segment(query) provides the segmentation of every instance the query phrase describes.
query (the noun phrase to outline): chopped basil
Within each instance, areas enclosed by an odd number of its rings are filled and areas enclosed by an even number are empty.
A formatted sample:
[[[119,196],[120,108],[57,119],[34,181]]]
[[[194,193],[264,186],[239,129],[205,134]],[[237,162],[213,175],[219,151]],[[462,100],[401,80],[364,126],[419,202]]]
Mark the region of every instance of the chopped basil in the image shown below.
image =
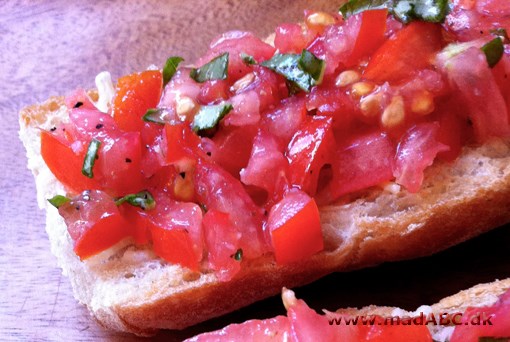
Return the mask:
[[[62,195],[57,195],[48,200],[48,202],[58,209],[61,206],[71,201],[72,200],[67,197]]]
[[[241,52],[240,55],[241,58],[244,63],[248,65],[253,65],[257,63],[253,56],[247,54],[243,52]]]
[[[115,205],[120,205],[126,202],[134,206],[140,207],[144,210],[149,210],[155,207],[156,203],[152,195],[147,191],[145,190],[135,194],[130,194],[123,197],[115,200]]]
[[[221,103],[223,104],[214,105],[202,106],[197,113],[194,118],[192,125],[192,129],[196,132],[207,130],[215,127],[221,119],[233,109],[233,106],[229,103]]]
[[[176,56],[168,58],[163,69],[163,87],[168,83],[176,72],[179,64],[185,60],[181,57]]]
[[[394,5],[392,11],[395,17],[404,23],[408,23],[414,20],[421,20],[436,23],[443,23],[448,13],[448,0],[401,0],[399,1],[394,1]]]
[[[494,29],[490,30],[490,33],[495,36],[500,37],[503,41],[504,43],[508,43],[508,42],[510,39],[506,30],[507,29],[501,28],[496,28],[498,29]]]
[[[88,177],[89,178],[93,178],[93,169],[98,153],[101,143],[100,141],[96,139],[92,139],[88,147],[86,155],[84,159],[82,170],[82,174]]]
[[[448,0],[350,0],[340,8],[340,11],[345,18],[362,12],[368,10],[386,8],[399,20],[405,23],[408,23],[414,20],[421,20],[429,22],[440,23],[444,22],[449,10]]]
[[[162,108],[152,108],[147,111],[146,114],[142,117],[143,121],[155,123],[163,125],[168,122],[164,119],[167,115],[166,109]]]
[[[242,261],[243,253],[243,251],[240,247],[236,252],[233,257],[234,257],[234,260],[238,261]]]
[[[324,61],[316,57],[310,52],[306,50],[303,50],[302,54],[276,54],[269,60],[262,62],[261,65],[271,69],[280,74],[303,90],[309,92],[312,87],[321,83],[325,67]]]
[[[387,0],[351,0],[341,6],[339,10],[345,19],[351,16],[362,12],[367,10],[387,8],[390,8],[391,2]]]
[[[501,37],[497,37],[492,40],[481,47],[481,49],[485,54],[489,67],[492,68],[497,64],[502,57],[504,53],[504,46]]]
[[[229,58],[229,53],[223,53],[206,64],[197,69],[196,68],[192,69],[190,73],[190,77],[194,80],[199,83],[205,82],[209,80],[223,80],[227,78],[227,74]]]

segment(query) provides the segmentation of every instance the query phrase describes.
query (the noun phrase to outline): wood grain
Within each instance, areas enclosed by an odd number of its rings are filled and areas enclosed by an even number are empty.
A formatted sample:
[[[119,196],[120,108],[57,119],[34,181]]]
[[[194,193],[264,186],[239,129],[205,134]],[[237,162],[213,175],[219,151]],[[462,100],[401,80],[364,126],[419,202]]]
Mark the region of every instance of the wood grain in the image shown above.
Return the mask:
[[[26,166],[24,150],[17,136],[17,114],[23,106],[44,100],[52,95],[66,94],[79,87],[90,88],[97,72],[109,70],[114,77],[143,69],[152,64],[161,65],[169,55],[180,55],[191,62],[205,51],[209,41],[219,33],[232,29],[250,30],[263,37],[270,33],[279,22],[300,20],[304,8],[336,10],[336,3],[325,0],[312,2],[263,0],[255,1],[226,0],[208,1],[93,1],[7,1],[0,5],[0,113],[3,131],[0,135],[0,164],[3,168],[0,179],[0,340],[33,341],[89,341],[93,340],[134,341],[135,337],[104,331],[73,298],[68,280],[62,274],[49,250],[49,242],[44,229],[44,215],[36,206],[34,181]],[[335,274],[297,292],[317,309],[367,305],[371,303],[403,306],[409,308],[436,301],[442,297],[479,282],[510,276],[510,257],[507,252],[510,239],[508,226],[432,258],[395,264],[348,274]],[[156,340],[178,340],[202,331],[218,328],[231,322],[273,316],[284,312],[279,299],[275,297],[232,314],[181,332],[161,332]]]

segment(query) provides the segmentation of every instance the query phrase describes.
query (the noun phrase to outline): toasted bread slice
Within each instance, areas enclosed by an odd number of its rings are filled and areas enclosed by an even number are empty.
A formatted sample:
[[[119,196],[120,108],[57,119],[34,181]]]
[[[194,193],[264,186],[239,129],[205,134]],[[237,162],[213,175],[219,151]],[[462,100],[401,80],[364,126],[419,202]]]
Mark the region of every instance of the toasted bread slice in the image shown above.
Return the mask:
[[[220,282],[214,273],[194,273],[180,266],[170,264],[157,257],[149,248],[138,248],[128,240],[82,263],[73,251],[73,243],[59,214],[45,199],[66,192],[44,163],[40,153],[40,129],[48,129],[69,119],[63,97],[54,97],[44,103],[24,108],[20,114],[20,137],[27,150],[28,166],[35,176],[39,206],[47,211],[46,228],[51,241],[52,250],[64,272],[70,279],[76,298],[88,307],[93,316],[104,326],[114,330],[130,332],[140,335],[152,335],[159,329],[181,329],[234,310],[281,291],[282,286],[295,287],[308,283],[328,273],[355,269],[385,262],[425,256],[447,248],[510,221],[510,142],[498,138],[478,147],[465,147],[461,156],[453,164],[437,163],[426,170],[425,181],[419,193],[411,194],[394,184],[367,192],[352,201],[321,207],[321,217],[325,246],[324,251],[307,260],[289,265],[277,265],[270,254],[255,260],[244,260],[241,272],[228,282]]]

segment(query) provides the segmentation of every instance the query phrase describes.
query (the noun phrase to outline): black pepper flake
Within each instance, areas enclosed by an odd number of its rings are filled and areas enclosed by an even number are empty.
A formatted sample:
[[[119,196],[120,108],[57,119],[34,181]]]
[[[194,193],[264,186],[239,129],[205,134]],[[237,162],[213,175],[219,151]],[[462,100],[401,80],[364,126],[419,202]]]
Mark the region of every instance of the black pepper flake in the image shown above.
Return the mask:
[[[131,163],[133,161],[129,158],[125,158],[125,162],[127,163]]]
[[[62,131],[65,132],[67,130],[64,128],[62,128]]]
[[[484,32],[483,30],[482,30],[480,30],[480,34],[482,34],[483,36]]]
[[[84,103],[80,101],[78,102],[74,105],[74,108],[78,108],[82,106],[83,106]]]
[[[96,125],[96,129],[100,129],[104,127],[105,126],[101,123],[100,123]]]
[[[78,205],[74,208],[78,211],[80,210],[80,206]]]
[[[49,130],[52,132],[53,132],[58,128],[54,127],[53,127]]]
[[[207,156],[211,156],[212,154],[212,153],[208,151],[207,153],[206,151]]]
[[[186,174],[185,172],[181,172],[180,175],[183,179],[185,178]]]

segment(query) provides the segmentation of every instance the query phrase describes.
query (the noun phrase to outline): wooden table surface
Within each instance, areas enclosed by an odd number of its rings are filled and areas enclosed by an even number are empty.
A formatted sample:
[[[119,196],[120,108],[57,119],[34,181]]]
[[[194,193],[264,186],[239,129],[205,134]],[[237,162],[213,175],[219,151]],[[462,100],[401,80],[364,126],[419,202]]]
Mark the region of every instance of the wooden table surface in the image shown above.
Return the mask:
[[[247,1],[233,0],[201,1],[101,1],[87,2],[75,0],[39,1],[19,1],[3,0],[0,9],[0,117],[4,128],[0,136],[0,319],[0,340],[39,341],[96,340],[131,341],[137,338],[104,331],[73,298],[68,280],[62,274],[50,252],[49,242],[44,229],[44,213],[37,208],[34,181],[26,166],[25,152],[17,136],[18,127],[17,114],[23,106],[44,100],[52,95],[67,94],[78,87],[90,88],[98,71],[109,70],[114,78],[143,69],[152,64],[161,65],[169,55],[180,55],[191,61],[204,52],[209,41],[217,34],[234,28],[253,31],[262,37],[270,33],[278,22],[300,20],[304,8],[336,10],[336,3],[329,0],[315,1],[310,5],[303,0],[276,1],[272,0]],[[423,303],[430,304],[445,296],[477,283],[510,276],[510,228],[503,227],[486,235],[430,258],[390,264],[371,269],[344,274],[335,274],[297,291],[298,296],[304,298],[316,309],[375,304],[396,305],[411,309]],[[277,296],[229,315],[178,333],[161,332],[155,340],[178,340],[201,331],[218,328],[228,323],[254,318],[270,317],[285,312]]]

